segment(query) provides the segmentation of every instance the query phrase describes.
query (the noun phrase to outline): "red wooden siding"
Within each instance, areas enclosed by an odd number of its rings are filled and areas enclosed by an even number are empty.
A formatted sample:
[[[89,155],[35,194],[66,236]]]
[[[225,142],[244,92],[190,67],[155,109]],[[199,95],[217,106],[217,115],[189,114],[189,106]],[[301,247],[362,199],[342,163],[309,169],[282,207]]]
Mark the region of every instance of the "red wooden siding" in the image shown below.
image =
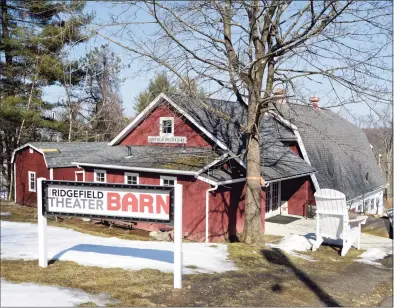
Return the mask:
[[[76,167],[66,167],[64,168],[54,168],[53,171],[53,179],[56,180],[60,180],[75,181],[75,171],[81,171],[83,170]]]
[[[240,183],[226,188],[220,187],[217,191],[210,194],[209,223],[209,229],[210,241],[217,242],[235,238],[236,234],[243,231],[244,199],[245,194],[244,183]],[[183,185],[183,231],[188,234],[187,238],[196,241],[205,241],[205,198],[206,192],[211,186],[206,183],[196,179],[192,176],[178,175],[168,174],[168,176],[177,177],[177,183]],[[139,174],[139,184],[160,185],[160,174],[141,172],[135,172]],[[124,183],[124,170],[107,170],[106,178],[108,183]],[[137,223],[136,227],[155,232],[166,225],[153,223]],[[94,171],[90,168],[86,168],[85,181],[94,181]],[[262,220],[264,220],[264,214],[262,214]]]
[[[187,120],[183,118],[170,107],[166,104],[162,104],[152,111],[150,115],[141,123],[127,136],[119,143],[123,145],[138,145],[179,146],[183,145],[181,144],[148,143],[148,136],[160,136],[160,117],[174,117],[174,136],[183,136],[187,138],[186,146],[193,147],[211,147],[210,141],[200,135],[197,128],[194,128],[192,124],[187,122]]]
[[[314,202],[312,186],[310,182],[310,177],[302,177],[300,178],[288,180],[282,182],[282,196],[281,194],[282,202],[287,200],[288,206],[288,214],[297,215],[303,216],[305,212],[305,207],[308,202]]]
[[[33,153],[29,153],[29,148],[27,147],[19,152],[16,156],[15,160],[16,166],[16,203],[24,204],[29,205],[37,205],[37,196],[36,192],[29,192],[29,184],[28,173],[29,171],[36,172],[36,179],[43,177],[49,180],[49,171],[46,166],[44,158],[42,154],[34,150],[33,149]]]
[[[292,152],[296,154],[300,157],[302,158],[302,155],[299,147],[297,142],[283,142],[283,144],[289,148]]]

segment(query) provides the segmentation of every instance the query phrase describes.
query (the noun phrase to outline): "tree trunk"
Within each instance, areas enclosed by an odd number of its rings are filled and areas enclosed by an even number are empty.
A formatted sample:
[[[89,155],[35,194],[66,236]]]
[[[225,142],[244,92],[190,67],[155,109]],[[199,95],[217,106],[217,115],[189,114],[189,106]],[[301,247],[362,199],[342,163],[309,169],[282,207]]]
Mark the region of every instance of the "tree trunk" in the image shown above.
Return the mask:
[[[243,237],[243,242],[250,244],[259,242],[261,238],[261,177],[260,164],[261,158],[259,136],[259,115],[256,111],[258,106],[258,95],[259,91],[254,91],[250,96],[248,107],[248,126],[246,135],[247,137],[247,155],[246,159],[247,167],[246,196],[245,217],[245,221]]]

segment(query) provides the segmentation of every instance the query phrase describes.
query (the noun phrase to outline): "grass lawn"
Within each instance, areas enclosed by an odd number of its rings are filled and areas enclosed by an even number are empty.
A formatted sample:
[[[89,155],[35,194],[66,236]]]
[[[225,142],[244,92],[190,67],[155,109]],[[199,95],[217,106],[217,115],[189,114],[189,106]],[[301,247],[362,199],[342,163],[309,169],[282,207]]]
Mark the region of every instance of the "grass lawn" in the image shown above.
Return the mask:
[[[326,246],[322,246],[318,251],[305,253],[317,261],[312,262],[286,254],[278,250],[265,247],[251,246],[240,243],[232,243],[228,245],[230,258],[236,263],[238,270],[219,274],[202,274],[184,275],[182,290],[173,290],[173,274],[152,270],[129,271],[121,269],[116,269],[82,266],[72,262],[55,262],[45,269],[38,267],[38,261],[8,260],[1,260],[1,276],[12,282],[28,282],[66,287],[78,288],[93,294],[108,293],[116,306],[324,306],[376,306],[392,293],[392,269],[376,267],[352,261],[362,252],[352,248],[346,257],[339,257],[339,248]],[[26,214],[18,206],[19,214],[1,218],[16,221],[34,221],[34,212],[31,208]],[[119,237],[123,238],[125,231],[96,225],[97,230],[88,230],[83,232],[98,235],[114,232],[119,232]],[[54,225],[71,228],[68,222],[50,222]],[[266,236],[265,242],[276,242],[279,238]],[[1,208],[2,212],[12,212],[11,205],[7,205],[7,209]],[[92,224],[79,223],[78,228],[84,228]],[[386,265],[391,264],[388,259]],[[92,305],[87,302],[85,306]]]

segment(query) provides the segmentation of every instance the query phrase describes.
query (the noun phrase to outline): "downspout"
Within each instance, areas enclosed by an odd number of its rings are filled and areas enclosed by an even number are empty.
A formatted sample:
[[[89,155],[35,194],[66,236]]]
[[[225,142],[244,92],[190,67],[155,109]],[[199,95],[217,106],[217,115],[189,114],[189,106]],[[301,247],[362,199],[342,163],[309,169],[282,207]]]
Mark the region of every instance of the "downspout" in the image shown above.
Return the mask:
[[[208,243],[209,241],[209,206],[209,193],[216,190],[218,188],[218,184],[216,184],[211,188],[209,188],[206,192],[206,231],[205,242]]]

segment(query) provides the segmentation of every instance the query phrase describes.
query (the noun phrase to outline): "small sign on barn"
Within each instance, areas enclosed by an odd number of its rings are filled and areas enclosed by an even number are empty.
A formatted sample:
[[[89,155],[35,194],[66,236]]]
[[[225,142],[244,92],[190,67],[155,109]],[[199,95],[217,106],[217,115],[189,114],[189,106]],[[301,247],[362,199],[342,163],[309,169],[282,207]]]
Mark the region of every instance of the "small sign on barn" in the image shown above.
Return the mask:
[[[182,185],[168,186],[138,185],[76,182],[46,180],[40,177],[37,182],[38,230],[39,260],[39,266],[48,267],[47,230],[47,216],[67,216],[116,219],[132,221],[130,220],[174,224],[174,288],[181,288],[182,284]]]

